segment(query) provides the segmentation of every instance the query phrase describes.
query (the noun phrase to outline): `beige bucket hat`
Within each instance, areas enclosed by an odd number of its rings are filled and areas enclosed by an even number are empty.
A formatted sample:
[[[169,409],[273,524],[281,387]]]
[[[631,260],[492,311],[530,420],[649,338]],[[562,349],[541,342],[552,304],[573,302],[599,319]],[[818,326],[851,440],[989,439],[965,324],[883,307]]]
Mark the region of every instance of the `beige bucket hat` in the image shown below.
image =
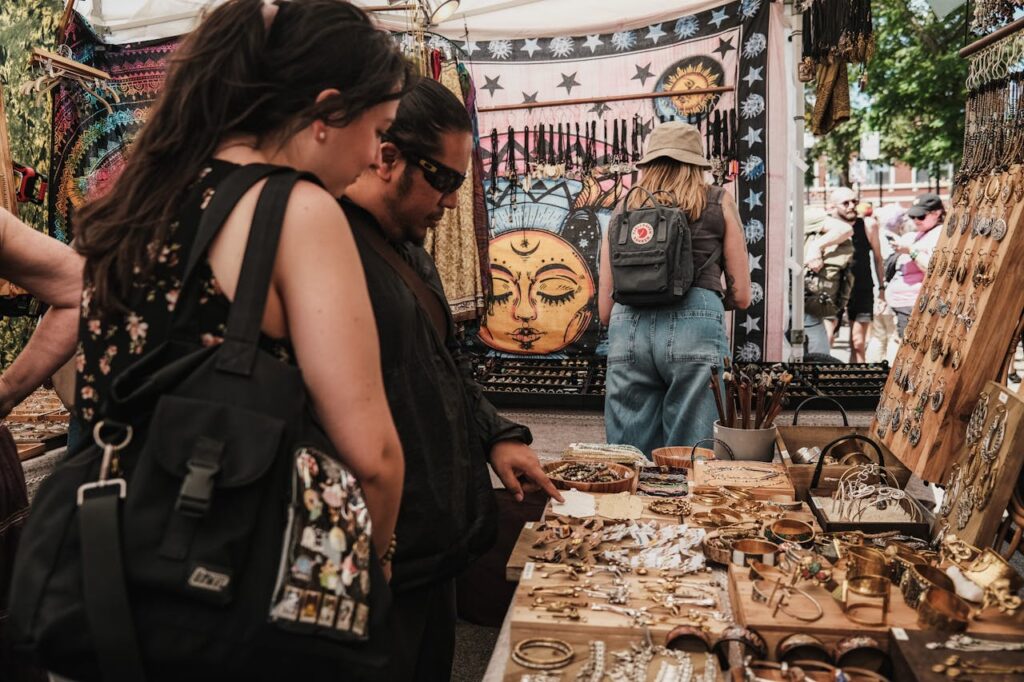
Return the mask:
[[[711,164],[704,156],[701,135],[700,131],[693,125],[678,121],[671,121],[659,125],[654,129],[649,139],[646,153],[637,165],[642,166],[662,157],[667,157],[682,163],[690,164],[705,168],[710,168]]]

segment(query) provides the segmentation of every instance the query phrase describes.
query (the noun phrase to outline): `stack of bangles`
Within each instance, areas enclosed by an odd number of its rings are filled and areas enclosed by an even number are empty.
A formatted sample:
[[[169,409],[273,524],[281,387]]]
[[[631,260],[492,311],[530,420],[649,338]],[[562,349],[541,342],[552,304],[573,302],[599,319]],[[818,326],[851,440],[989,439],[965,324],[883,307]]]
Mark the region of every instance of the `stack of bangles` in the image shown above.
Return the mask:
[[[813,622],[819,620],[824,614],[823,608],[813,596],[796,587],[783,585],[776,581],[772,582],[765,580],[753,580],[752,584],[753,600],[771,607],[772,603],[778,592],[782,592],[774,608],[781,611],[791,617],[806,622]],[[788,598],[793,595],[798,595],[811,604],[814,610],[814,614],[802,613],[789,610]]]
[[[519,641],[514,648],[511,656],[513,661],[522,667],[534,670],[557,670],[568,666],[574,658],[574,651],[571,645],[566,641],[550,638],[530,638]],[[554,656],[542,658],[535,658],[526,652],[538,649],[554,652]]]

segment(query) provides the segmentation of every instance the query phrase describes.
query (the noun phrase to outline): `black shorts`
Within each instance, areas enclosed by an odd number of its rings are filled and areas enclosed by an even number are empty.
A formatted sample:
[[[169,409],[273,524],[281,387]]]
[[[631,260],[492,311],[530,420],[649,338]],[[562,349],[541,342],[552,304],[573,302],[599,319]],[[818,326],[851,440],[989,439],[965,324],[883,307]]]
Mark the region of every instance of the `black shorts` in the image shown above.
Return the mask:
[[[854,290],[848,303],[846,311],[848,323],[856,322],[869,323],[873,321],[874,299],[874,292],[871,290]]]

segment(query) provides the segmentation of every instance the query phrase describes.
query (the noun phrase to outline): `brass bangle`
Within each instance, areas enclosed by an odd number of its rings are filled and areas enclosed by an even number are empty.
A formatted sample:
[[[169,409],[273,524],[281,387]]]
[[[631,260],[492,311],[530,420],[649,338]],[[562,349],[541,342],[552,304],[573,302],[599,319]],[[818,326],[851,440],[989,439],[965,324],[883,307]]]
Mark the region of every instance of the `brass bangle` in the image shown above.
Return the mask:
[[[749,563],[750,569],[749,576],[752,581],[760,580],[771,581],[781,581],[789,578],[778,568],[764,563],[758,560],[751,560]]]
[[[712,644],[706,631],[702,628],[690,625],[680,625],[671,630],[666,636],[665,645],[667,649],[682,651],[690,653],[709,653],[712,649]]]
[[[862,625],[876,627],[885,625],[887,621],[887,611],[883,604],[876,604],[864,602],[862,603],[850,604],[844,607],[844,614],[848,620],[854,623]],[[872,620],[858,616],[856,612],[867,609],[879,609],[881,613],[881,618],[877,620]]]
[[[806,661],[818,661],[831,664],[835,659],[824,643],[816,636],[804,633],[795,633],[781,639],[776,647],[776,660],[793,664],[796,660]]]
[[[788,603],[783,603],[780,607],[783,612],[791,617],[804,622],[814,622],[823,617],[824,611],[820,603],[812,596],[803,590],[798,588],[791,588],[791,594],[796,594],[801,596],[812,604],[816,611],[815,615],[811,616],[804,615],[790,611],[787,607]]]
[[[887,578],[882,576],[871,576],[866,575],[847,579],[847,589],[852,592],[858,595],[873,598],[879,598],[888,599],[891,585]]]
[[[882,674],[888,673],[890,666],[890,658],[887,650],[873,637],[862,635],[855,635],[843,639],[836,643],[834,650],[834,659],[837,666],[844,669],[852,667]]]
[[[865,546],[851,546],[846,548],[844,556],[847,562],[847,578],[853,578],[864,575],[888,575],[888,568],[886,558],[881,551]]]
[[[775,558],[779,546],[765,540],[753,539],[747,539],[735,540],[730,543],[730,562],[734,565],[744,567],[748,566],[751,560],[757,560],[769,566],[775,566]]]
[[[900,587],[905,602],[913,609],[917,609],[926,593],[934,587],[955,593],[955,585],[950,577],[939,569],[928,565],[913,565],[903,576]]]
[[[712,507],[722,504],[725,500],[723,496],[715,492],[708,492],[706,493],[697,493],[691,494],[690,498],[694,502],[705,506]]]
[[[720,526],[735,523],[739,523],[743,521],[743,516],[738,512],[726,507],[716,507],[707,512],[710,518]]]
[[[924,629],[950,633],[962,632],[967,629],[968,623],[971,613],[971,607],[953,592],[937,587],[931,587],[925,594],[921,600],[918,609],[918,624]]]
[[[717,536],[711,535],[705,537],[702,546],[705,558],[717,564],[726,565],[730,564],[731,553],[731,549],[726,541]]]
[[[718,489],[720,495],[726,498],[741,502],[751,500],[753,496],[746,490],[736,486],[723,486]]]
[[[764,534],[769,541],[779,544],[790,542],[800,545],[807,545],[814,542],[816,534],[812,526],[806,522],[786,519],[778,519],[765,527]]]
[[[535,670],[556,670],[568,666],[574,656],[574,649],[569,643],[562,640],[550,638],[530,638],[522,640],[516,644],[511,655],[513,661],[523,667]],[[553,651],[560,655],[553,658],[539,660],[530,656],[526,652],[530,649],[545,649]]]
[[[714,644],[713,651],[718,657],[723,670],[729,669],[728,645],[732,642],[739,643],[744,649],[742,657],[751,656],[756,660],[763,659],[767,656],[768,652],[767,642],[755,629],[736,625],[725,628]]]

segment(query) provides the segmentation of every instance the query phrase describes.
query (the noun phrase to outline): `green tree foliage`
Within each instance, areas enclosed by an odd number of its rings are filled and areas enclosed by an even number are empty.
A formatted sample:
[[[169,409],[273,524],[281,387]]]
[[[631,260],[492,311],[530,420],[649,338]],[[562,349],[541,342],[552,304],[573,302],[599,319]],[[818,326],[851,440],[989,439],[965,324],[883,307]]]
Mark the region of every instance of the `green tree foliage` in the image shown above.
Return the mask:
[[[32,47],[54,48],[57,26],[63,11],[62,0],[7,0],[0,3],[0,83],[3,87],[4,99],[11,142],[11,153],[14,160],[48,173],[49,134],[50,128],[50,104],[48,98],[41,100],[34,95],[22,95],[19,91],[22,84],[29,79],[29,53]],[[24,345],[34,328],[34,320],[28,318],[0,319],[0,366],[7,367]],[[22,204],[18,211],[22,220],[41,231],[46,227],[44,208]]]
[[[966,6],[962,6],[942,21],[937,19],[924,0],[873,0],[873,12],[876,49],[866,68],[866,88],[861,94],[857,85],[862,66],[850,66],[850,81],[854,94],[854,109],[851,119],[817,141],[807,154],[809,163],[827,154],[829,170],[840,176],[847,185],[849,156],[858,151],[860,135],[869,130],[881,131],[881,158],[903,162],[912,167],[927,169],[937,176],[940,168],[950,163],[958,165],[962,154],[968,61],[959,58],[957,52],[964,42]]]
[[[870,128],[882,132],[882,156],[893,158],[918,168],[927,168],[936,176],[939,168],[949,163],[958,165],[962,154],[968,62],[956,54],[964,43],[967,5],[963,5],[943,20],[937,19],[924,0],[875,0],[873,5],[876,52],[867,65],[868,91],[871,101],[867,117]]]

